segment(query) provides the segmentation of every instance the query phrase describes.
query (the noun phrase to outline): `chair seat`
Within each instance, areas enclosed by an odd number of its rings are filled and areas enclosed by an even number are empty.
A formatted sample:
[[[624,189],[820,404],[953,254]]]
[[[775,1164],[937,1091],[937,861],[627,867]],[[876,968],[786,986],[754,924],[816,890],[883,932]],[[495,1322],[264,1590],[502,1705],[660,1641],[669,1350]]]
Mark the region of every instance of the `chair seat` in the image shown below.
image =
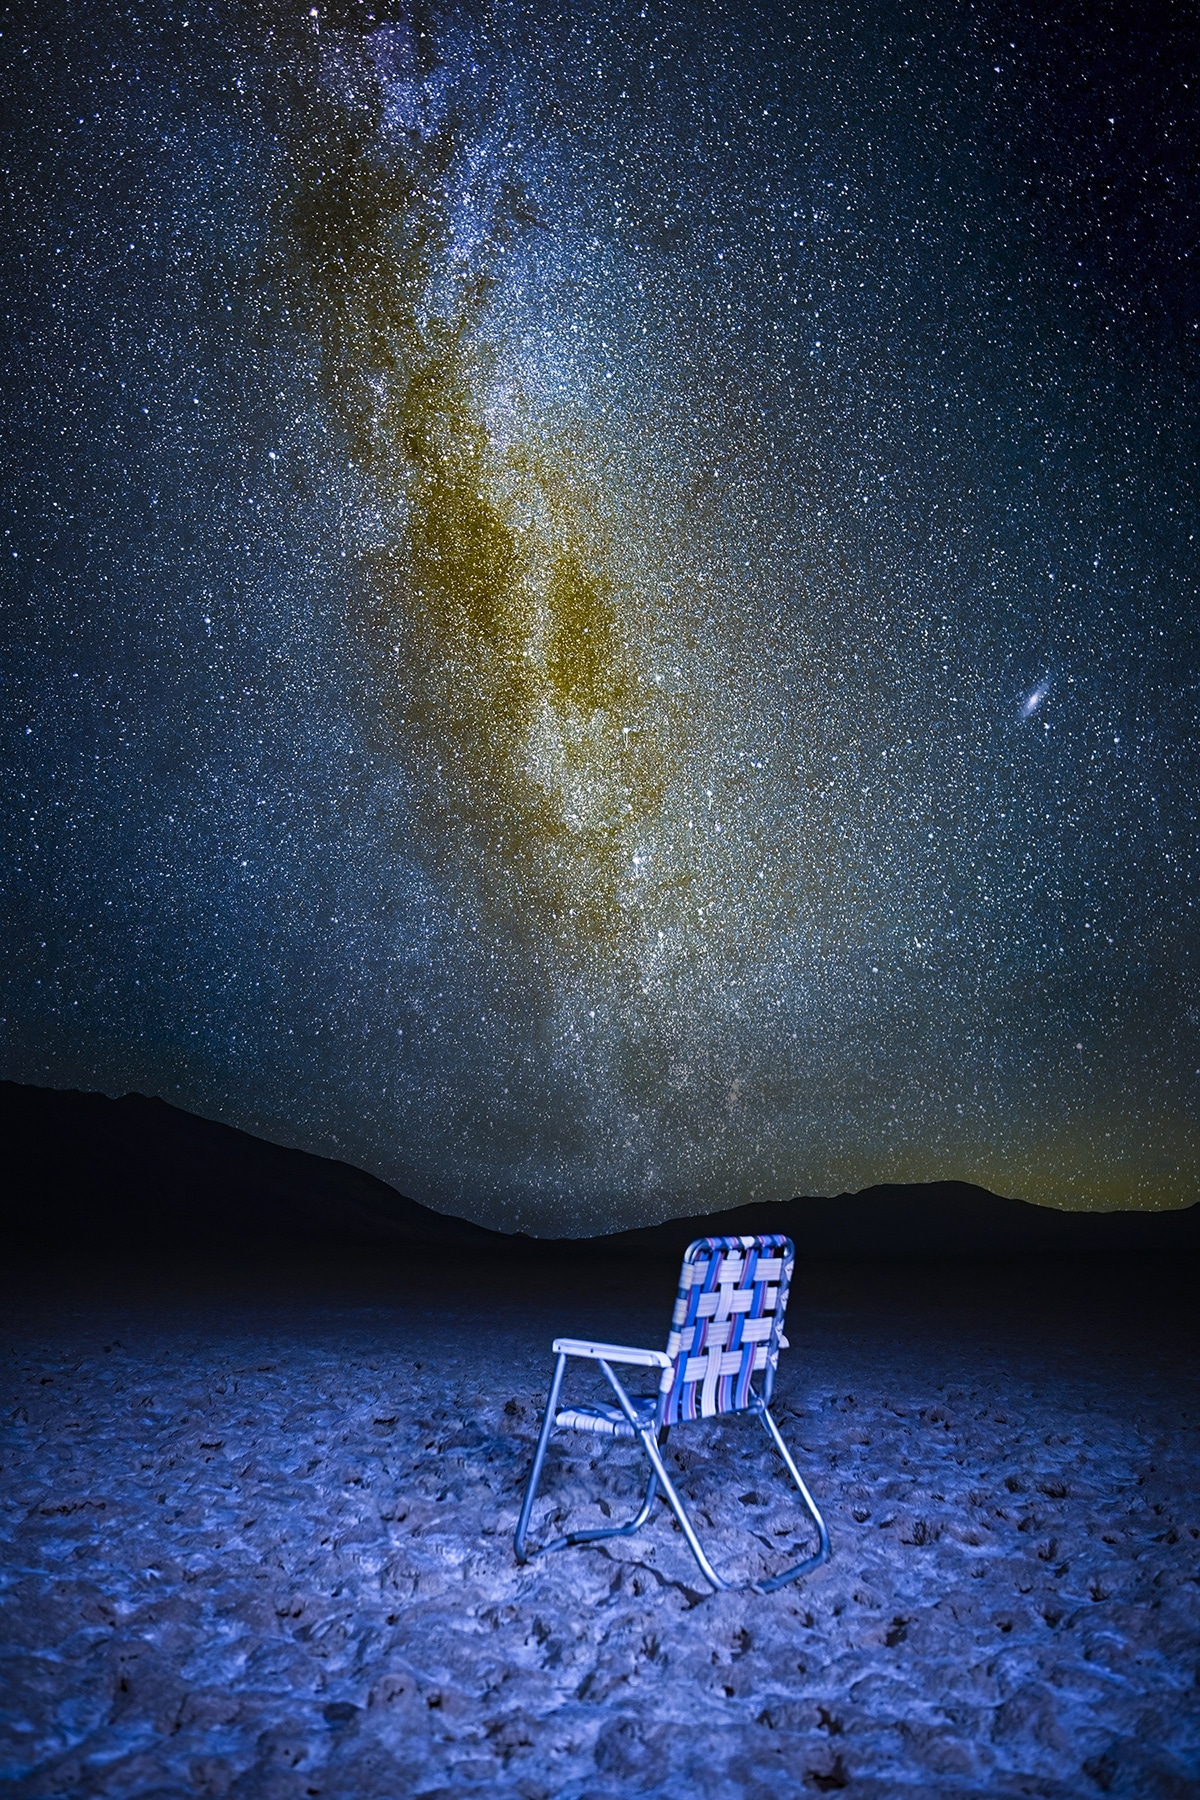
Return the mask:
[[[566,1408],[556,1414],[555,1423],[558,1427],[631,1440],[635,1433],[622,1411],[616,1406],[605,1404]],[[641,1424],[646,1425],[653,1423],[658,1401],[655,1397],[638,1398],[631,1397],[633,1407]]]

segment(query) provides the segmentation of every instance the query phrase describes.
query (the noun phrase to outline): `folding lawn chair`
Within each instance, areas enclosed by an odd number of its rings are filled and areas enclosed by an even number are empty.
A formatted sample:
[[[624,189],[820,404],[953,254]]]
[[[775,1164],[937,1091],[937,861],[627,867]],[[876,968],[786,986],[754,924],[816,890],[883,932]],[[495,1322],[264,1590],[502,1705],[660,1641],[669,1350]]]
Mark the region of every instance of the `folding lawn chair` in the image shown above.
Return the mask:
[[[660,1487],[704,1576],[718,1590],[731,1586],[712,1568],[664,1462],[662,1451],[672,1426],[728,1413],[753,1413],[771,1438],[798,1489],[818,1538],[818,1550],[797,1564],[753,1586],[760,1592],[771,1592],[822,1564],[830,1554],[828,1531],[769,1410],[780,1349],[788,1347],[782,1329],[794,1257],[792,1240],[780,1235],[698,1238],[685,1250],[666,1352],[564,1338],[553,1341],[557,1360],[515,1537],[516,1560],[523,1564],[531,1555],[633,1534],[647,1522]],[[639,1512],[624,1525],[569,1533],[539,1547],[527,1543],[527,1533],[550,1436],[555,1427],[639,1442],[651,1467]],[[597,1361],[618,1403],[558,1408],[567,1358],[579,1357]],[[613,1363],[661,1370],[658,1396],[632,1397],[613,1371]],[[753,1375],[762,1373],[761,1392],[753,1387]]]

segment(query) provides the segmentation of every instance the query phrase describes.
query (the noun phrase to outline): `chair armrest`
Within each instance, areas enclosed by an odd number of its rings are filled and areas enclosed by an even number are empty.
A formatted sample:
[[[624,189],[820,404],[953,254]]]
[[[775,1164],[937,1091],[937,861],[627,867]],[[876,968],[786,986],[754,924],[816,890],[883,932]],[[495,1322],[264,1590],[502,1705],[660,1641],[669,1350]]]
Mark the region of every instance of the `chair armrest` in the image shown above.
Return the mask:
[[[567,1338],[560,1338],[555,1340],[552,1346],[554,1353],[625,1364],[664,1369],[671,1368],[672,1360],[666,1352]]]

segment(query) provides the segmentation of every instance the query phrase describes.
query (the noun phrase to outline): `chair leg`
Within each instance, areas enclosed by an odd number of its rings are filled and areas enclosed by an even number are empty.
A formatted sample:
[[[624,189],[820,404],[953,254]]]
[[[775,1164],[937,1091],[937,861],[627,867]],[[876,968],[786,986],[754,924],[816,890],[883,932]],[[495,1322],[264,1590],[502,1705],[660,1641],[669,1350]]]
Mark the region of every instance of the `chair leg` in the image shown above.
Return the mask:
[[[608,1538],[631,1535],[642,1527],[650,1516],[659,1483],[659,1477],[652,1467],[642,1505],[636,1515],[623,1525],[565,1535],[540,1546],[527,1544],[527,1532],[554,1422],[566,1363],[566,1355],[559,1355],[515,1534],[514,1546],[517,1563],[524,1564],[533,1555]]]
[[[540,1546],[527,1544],[527,1532],[553,1426],[567,1358],[559,1354],[515,1535],[515,1552],[518,1563],[525,1564],[531,1555],[633,1534],[648,1521],[659,1486],[677,1520],[701,1573],[717,1591],[727,1590],[730,1584],[717,1574],[702,1547],[692,1522],[664,1464],[657,1430],[640,1425],[623,1386],[605,1361],[599,1363],[650,1463],[651,1471],[642,1505],[636,1515],[623,1525],[568,1534]],[[795,1482],[818,1535],[819,1545],[816,1553],[770,1579],[750,1585],[754,1591],[769,1594],[823,1564],[831,1554],[827,1527],[766,1404],[762,1403],[754,1409]]]
[[[640,1427],[628,1396],[607,1361],[599,1358],[599,1366],[612,1388],[629,1423],[633,1426],[667,1500],[678,1521],[690,1548],[705,1578],[720,1592],[729,1586],[714,1570],[703,1549],[689,1517],[663,1462],[655,1427]]]
[[[638,1432],[648,1458],[663,1489],[665,1497],[676,1517],[690,1549],[705,1578],[719,1591],[726,1590],[731,1585],[718,1575],[704,1552],[686,1509],[667,1472],[653,1430]]]
[[[623,1525],[570,1533],[560,1540],[545,1546],[546,1549],[588,1544],[611,1538],[631,1535],[640,1529],[649,1518],[659,1485],[658,1475],[652,1468],[642,1504],[637,1514]]]
[[[756,1585],[759,1592],[768,1593],[775,1591],[824,1563],[830,1555],[830,1541],[826,1525],[767,1406],[763,1404],[756,1411],[765,1429],[772,1440],[794,1481],[818,1534],[818,1549],[813,1555],[775,1576]]]
[[[540,1480],[548,1443],[554,1422],[567,1359],[565,1353],[558,1356],[531,1470],[515,1534],[514,1546],[517,1563],[523,1564],[527,1561],[526,1536],[538,1485]]]

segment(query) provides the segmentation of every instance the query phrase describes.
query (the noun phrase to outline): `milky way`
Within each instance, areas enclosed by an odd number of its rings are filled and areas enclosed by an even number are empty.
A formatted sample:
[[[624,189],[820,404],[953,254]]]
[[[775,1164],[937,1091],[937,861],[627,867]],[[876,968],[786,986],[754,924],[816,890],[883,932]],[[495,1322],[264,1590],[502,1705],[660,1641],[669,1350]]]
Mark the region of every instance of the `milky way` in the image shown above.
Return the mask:
[[[1044,25],[1003,6],[629,7],[141,6],[8,13],[1,42],[14,131],[8,150],[4,567],[8,670],[6,1074],[35,1082],[144,1092],[373,1170],[416,1198],[505,1227],[580,1233],[751,1199],[953,1176],[1061,1206],[1174,1206],[1196,1198],[1198,1157],[1197,780],[1197,94],[1187,33],[1091,7]]]

